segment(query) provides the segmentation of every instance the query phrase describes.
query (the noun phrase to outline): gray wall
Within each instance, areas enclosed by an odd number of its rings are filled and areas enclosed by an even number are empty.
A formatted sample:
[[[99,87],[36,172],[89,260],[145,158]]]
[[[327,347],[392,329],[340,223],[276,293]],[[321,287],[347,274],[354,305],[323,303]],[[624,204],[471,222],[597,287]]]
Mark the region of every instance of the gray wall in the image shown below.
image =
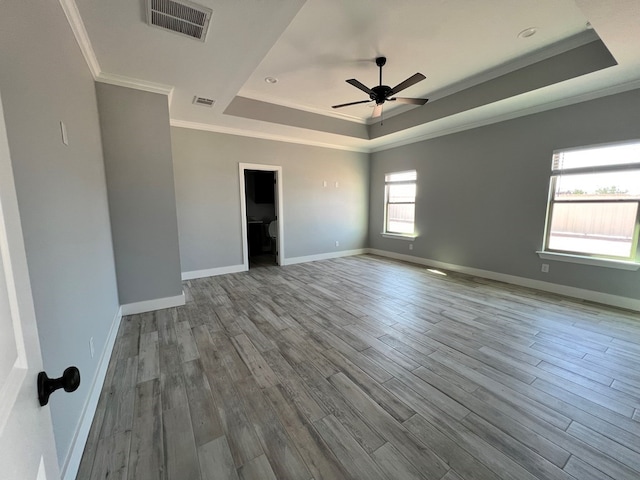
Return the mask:
[[[117,278],[120,303],[125,304],[176,296],[182,293],[173,168],[171,149],[168,104],[166,96],[97,82],[96,87],[99,109]]]
[[[60,465],[65,460],[97,370],[97,366],[118,306],[98,115],[93,80],[58,2],[37,2],[37,14],[33,2],[10,0],[2,2],[0,21],[0,86],[6,121],[41,347],[45,369],[52,376],[59,376],[67,366],[76,365],[81,370],[82,382],[76,393],[52,395],[50,405]],[[69,146],[62,145],[59,120],[66,122]],[[96,356],[90,358],[89,337],[94,337]]]
[[[242,264],[242,243],[238,163],[253,163],[283,166],[283,190],[285,259],[367,247],[368,175],[368,155],[358,153],[172,127],[172,139],[182,267],[184,272]],[[340,247],[335,247],[335,240],[340,241]],[[328,186],[323,188],[323,181],[327,181]]]
[[[541,261],[535,253],[542,245],[552,153],[554,149],[640,138],[640,89],[612,96],[376,153],[372,154],[370,197],[370,247],[470,267],[638,299],[640,295],[640,272],[634,272],[545,260],[551,266],[548,275],[540,272]],[[419,233],[412,252],[408,248],[409,242],[381,237],[384,209],[384,173],[416,168],[418,175],[418,186],[416,202],[416,228]]]

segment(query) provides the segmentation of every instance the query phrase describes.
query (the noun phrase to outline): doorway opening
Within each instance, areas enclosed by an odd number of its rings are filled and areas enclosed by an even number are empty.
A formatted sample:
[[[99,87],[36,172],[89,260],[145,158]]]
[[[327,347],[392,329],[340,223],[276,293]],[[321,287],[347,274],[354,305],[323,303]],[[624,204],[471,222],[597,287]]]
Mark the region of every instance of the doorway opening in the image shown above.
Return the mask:
[[[282,217],[282,194],[281,167],[276,166],[253,164],[240,164],[240,175],[243,249],[243,261],[245,269],[274,265],[281,265],[283,240]]]

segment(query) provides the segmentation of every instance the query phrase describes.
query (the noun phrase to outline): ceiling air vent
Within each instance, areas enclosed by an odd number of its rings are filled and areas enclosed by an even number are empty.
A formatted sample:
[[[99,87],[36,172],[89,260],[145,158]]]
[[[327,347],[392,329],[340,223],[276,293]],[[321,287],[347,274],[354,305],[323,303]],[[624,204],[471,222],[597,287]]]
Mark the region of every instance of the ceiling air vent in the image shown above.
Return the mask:
[[[195,96],[193,100],[193,104],[208,107],[212,107],[215,102],[215,100],[202,97]]]
[[[183,0],[146,0],[147,10],[147,24],[172,31],[204,42],[212,15],[212,10],[208,8]]]

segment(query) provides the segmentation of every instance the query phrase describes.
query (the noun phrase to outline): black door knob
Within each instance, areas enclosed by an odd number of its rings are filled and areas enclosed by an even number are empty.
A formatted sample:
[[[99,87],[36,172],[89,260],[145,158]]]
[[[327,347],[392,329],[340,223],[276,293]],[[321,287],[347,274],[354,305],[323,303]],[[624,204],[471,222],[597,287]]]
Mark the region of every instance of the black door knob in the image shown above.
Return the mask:
[[[58,389],[62,388],[67,392],[73,392],[80,386],[80,371],[74,366],[66,368],[61,377],[53,379],[49,378],[44,371],[39,373],[37,381],[38,391],[38,396],[41,406],[47,405],[51,394]]]

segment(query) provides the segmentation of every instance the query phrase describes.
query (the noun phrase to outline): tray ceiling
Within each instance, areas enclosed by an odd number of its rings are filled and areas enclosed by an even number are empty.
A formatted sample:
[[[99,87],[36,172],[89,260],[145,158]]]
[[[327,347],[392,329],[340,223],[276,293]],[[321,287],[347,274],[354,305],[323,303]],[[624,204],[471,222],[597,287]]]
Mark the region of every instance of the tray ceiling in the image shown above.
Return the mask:
[[[98,80],[170,93],[170,114],[173,125],[319,145],[368,151],[561,105],[640,86],[639,12],[636,0],[462,0],[434,1],[330,0],[244,1],[201,0],[197,3],[214,11],[205,43],[146,25],[145,1],[115,0],[100,2],[89,0],[60,0],[67,10],[80,12],[73,29],[94,65],[93,71]],[[333,111],[330,105],[365,99],[367,95],[344,81],[353,77],[370,87],[378,84],[378,72],[374,59],[382,54],[388,58],[384,71],[384,83],[392,86],[419,71],[428,78],[404,91],[402,95],[431,99],[424,107],[385,105],[384,124],[370,121],[371,109],[368,104]],[[195,96],[216,100],[211,109],[193,103]],[[535,26],[536,34],[524,39],[518,33]]]

